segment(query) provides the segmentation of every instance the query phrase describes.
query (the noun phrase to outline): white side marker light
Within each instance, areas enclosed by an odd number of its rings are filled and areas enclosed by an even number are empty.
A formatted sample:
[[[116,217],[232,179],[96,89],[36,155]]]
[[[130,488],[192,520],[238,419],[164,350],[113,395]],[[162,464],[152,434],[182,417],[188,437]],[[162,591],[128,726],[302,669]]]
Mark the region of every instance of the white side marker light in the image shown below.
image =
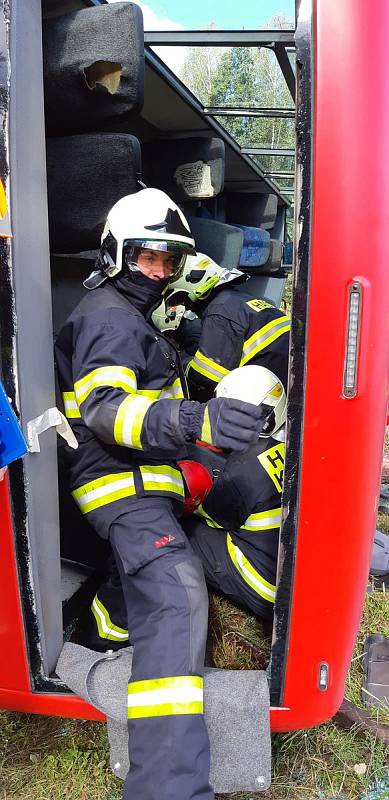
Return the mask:
[[[323,692],[328,689],[329,677],[329,666],[327,662],[322,662],[319,664],[318,681],[319,690]]]
[[[354,281],[349,288],[347,328],[346,339],[346,349],[343,382],[343,395],[347,398],[354,398],[357,392],[358,363],[360,332],[360,328],[362,301],[362,287],[360,283]]]

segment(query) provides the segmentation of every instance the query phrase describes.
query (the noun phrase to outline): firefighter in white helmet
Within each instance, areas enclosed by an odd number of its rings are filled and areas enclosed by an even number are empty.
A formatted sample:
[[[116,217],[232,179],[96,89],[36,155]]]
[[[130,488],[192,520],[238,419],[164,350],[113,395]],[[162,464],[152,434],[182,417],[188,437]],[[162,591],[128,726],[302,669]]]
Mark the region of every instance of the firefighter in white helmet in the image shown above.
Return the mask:
[[[284,425],[286,413],[286,399],[284,389],[277,376],[265,368],[253,365],[235,369],[219,383],[217,391],[219,396],[238,398],[257,403],[262,415],[263,424],[259,440],[243,453],[230,455],[205,500],[194,516],[187,519],[185,526],[193,549],[201,559],[208,585],[237,604],[268,620],[272,618],[276,592],[276,571],[281,512],[281,499],[284,464]]]
[[[274,372],[287,389],[290,319],[283,312],[264,300],[252,295],[248,285],[243,287],[236,285],[245,281],[247,276],[239,270],[222,268],[206,255],[199,253],[188,258],[183,271],[169,286],[169,294],[166,300],[167,305],[184,304],[201,316],[201,329],[197,348],[186,369],[191,396],[203,400],[210,398],[219,382],[232,369],[248,364],[262,365]]]
[[[233,451],[249,446],[257,437],[262,425],[260,411],[255,405],[218,397],[205,404],[188,400],[178,353],[169,341],[163,338],[149,320],[169,281],[181,273],[187,256],[195,252],[193,238],[184,215],[166,194],[156,189],[146,189],[118,201],[108,215],[96,268],[84,284],[90,290],[61,329],[56,344],[56,362],[66,415],[78,442],[78,450],[65,447],[72,496],[94,530],[112,544],[125,600],[129,635],[134,648],[131,678],[128,687],[129,755],[131,767],[124,785],[124,799],[173,800],[211,800],[213,793],[209,783],[209,743],[203,715],[203,672],[207,622],[207,593],[201,564],[177,519],[186,489],[176,460],[187,457],[187,446],[199,439]],[[108,648],[123,641],[128,635],[97,595],[93,608],[96,624]]]

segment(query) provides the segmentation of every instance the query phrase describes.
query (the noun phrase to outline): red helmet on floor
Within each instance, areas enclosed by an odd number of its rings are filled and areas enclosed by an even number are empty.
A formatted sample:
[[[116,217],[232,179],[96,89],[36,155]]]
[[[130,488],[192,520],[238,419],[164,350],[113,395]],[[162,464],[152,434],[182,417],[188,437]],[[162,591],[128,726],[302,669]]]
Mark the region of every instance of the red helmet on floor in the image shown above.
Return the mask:
[[[204,465],[198,462],[189,460],[183,460],[177,462],[185,481],[186,487],[186,496],[184,502],[184,514],[189,514],[194,512],[205,499],[212,486],[213,482],[211,474]]]

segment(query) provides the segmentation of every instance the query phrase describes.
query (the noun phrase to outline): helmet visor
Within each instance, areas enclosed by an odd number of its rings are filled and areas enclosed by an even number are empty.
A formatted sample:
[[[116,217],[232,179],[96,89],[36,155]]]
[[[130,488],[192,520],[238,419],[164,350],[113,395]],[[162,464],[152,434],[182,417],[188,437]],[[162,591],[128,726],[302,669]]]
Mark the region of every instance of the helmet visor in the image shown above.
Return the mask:
[[[125,240],[123,244],[123,263],[129,270],[141,272],[143,271],[139,265],[139,257],[142,251],[151,251],[155,253],[164,253],[168,254],[172,257],[164,262],[170,269],[168,276],[170,280],[175,280],[182,274],[185,264],[188,251],[188,246],[183,243],[157,240]]]

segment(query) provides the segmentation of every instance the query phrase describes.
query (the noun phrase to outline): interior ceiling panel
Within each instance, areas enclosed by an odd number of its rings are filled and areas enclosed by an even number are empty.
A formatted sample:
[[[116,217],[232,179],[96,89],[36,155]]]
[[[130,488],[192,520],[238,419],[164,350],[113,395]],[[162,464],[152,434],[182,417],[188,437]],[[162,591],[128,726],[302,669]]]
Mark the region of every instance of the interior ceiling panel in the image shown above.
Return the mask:
[[[185,130],[210,129],[199,113],[181,98],[174,89],[165,82],[153,69],[146,65],[145,76],[145,100],[142,115],[146,120],[163,131]]]

